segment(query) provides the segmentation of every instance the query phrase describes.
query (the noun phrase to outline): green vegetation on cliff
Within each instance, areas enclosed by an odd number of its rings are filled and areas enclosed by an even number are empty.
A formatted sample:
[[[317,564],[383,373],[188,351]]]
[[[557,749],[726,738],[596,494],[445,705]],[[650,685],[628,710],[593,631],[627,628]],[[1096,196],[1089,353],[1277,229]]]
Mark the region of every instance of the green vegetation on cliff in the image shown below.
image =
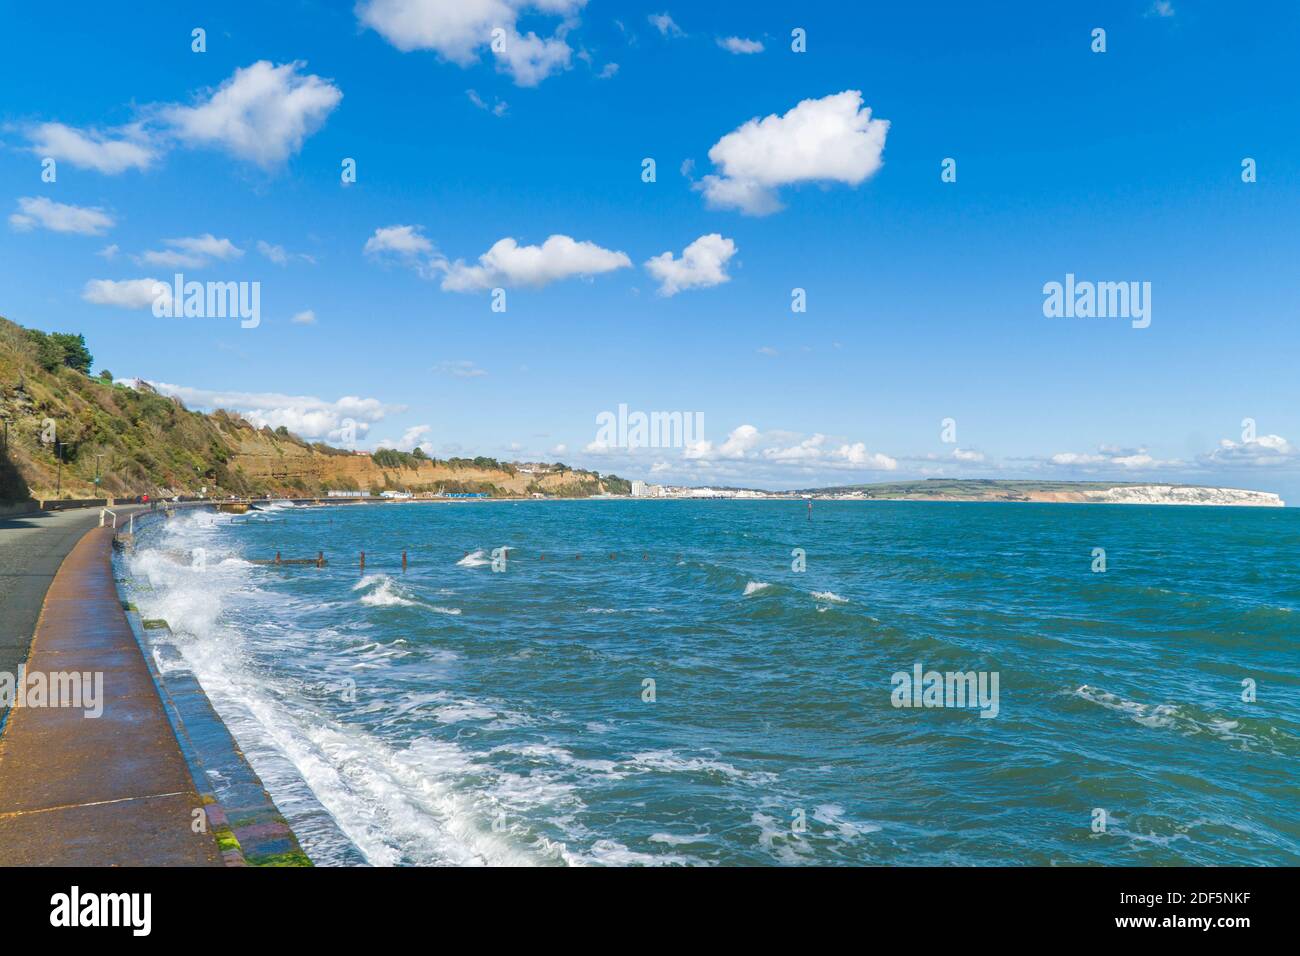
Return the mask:
[[[420,450],[409,453],[384,448],[365,458],[319,442],[309,443],[285,429],[258,428],[239,416],[219,409],[208,414],[187,410],[179,400],[161,395],[143,382],[128,388],[105,371],[91,378],[93,357],[82,335],[27,330],[0,317],[0,463],[0,500],[59,497],[68,498],[192,495],[205,491],[210,496],[277,494],[311,496],[330,490],[397,489],[415,492],[482,492],[497,497],[525,494],[526,479],[513,464],[486,457],[433,459]],[[628,483],[587,472],[558,473],[543,488],[547,495],[616,493]]]

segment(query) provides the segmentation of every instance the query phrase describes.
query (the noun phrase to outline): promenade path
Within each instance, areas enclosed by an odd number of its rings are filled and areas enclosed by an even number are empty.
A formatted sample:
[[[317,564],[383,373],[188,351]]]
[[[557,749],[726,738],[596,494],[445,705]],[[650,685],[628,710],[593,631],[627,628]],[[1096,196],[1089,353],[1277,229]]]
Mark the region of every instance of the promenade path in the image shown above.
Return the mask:
[[[99,523],[99,509],[77,509],[68,511],[42,512],[0,518],[0,672],[15,673],[27,655],[45,594],[64,558],[85,532]]]
[[[144,659],[123,612],[111,569],[112,529],[98,527],[99,509],[0,518],[0,671],[15,674],[25,658],[26,674],[103,674],[102,716],[89,718],[83,708],[19,706],[9,711],[0,738],[0,865],[136,866],[141,865],[223,865],[218,845],[208,829],[194,827],[195,811],[203,806]],[[122,516],[134,509],[114,509]]]

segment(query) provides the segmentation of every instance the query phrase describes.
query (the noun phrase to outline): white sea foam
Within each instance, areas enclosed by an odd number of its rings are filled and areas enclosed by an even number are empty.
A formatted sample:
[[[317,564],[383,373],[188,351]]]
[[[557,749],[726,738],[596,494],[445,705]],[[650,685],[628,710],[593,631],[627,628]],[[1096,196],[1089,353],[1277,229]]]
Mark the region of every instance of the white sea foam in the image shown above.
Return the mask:
[[[260,570],[239,562],[212,562],[219,549],[215,523],[186,515],[162,527],[156,548],[143,547],[128,561],[132,575],[147,585],[132,594],[145,616],[168,619],[186,661],[312,857],[326,863],[338,861],[341,849],[325,842],[299,812],[311,795],[328,813],[331,834],[335,824],[371,864],[519,864],[539,861],[535,850],[520,845],[513,832],[493,833],[491,812],[498,806],[511,810],[551,799],[572,813],[571,788],[559,783],[533,782],[477,765],[472,755],[452,742],[420,738],[406,745],[394,744],[351,722],[341,722],[301,693],[296,682],[252,665],[248,635],[226,613],[240,605],[249,620],[271,620],[282,599],[259,591],[254,582]],[[209,558],[206,571],[166,561],[161,552],[179,547],[205,547]],[[457,700],[436,711],[436,719],[498,717],[496,710]],[[366,701],[363,686],[358,711],[374,706],[386,713],[393,702]],[[485,791],[462,790],[462,780],[483,776]],[[384,582],[377,576],[356,589],[380,593]],[[386,654],[393,649],[369,642],[368,654]],[[345,673],[352,668],[340,662],[333,673]]]
[[[433,712],[433,716],[441,723],[457,723],[472,720],[487,721],[497,717],[497,713],[490,708],[479,703],[471,702],[462,702],[438,708]]]
[[[838,595],[830,591],[819,592],[815,591],[810,594],[815,599],[822,601],[827,601],[835,603],[848,603],[848,599]]]
[[[1146,704],[1126,699],[1112,693],[1085,684],[1073,691],[1074,695],[1108,709],[1122,713],[1140,725],[1151,728],[1168,729],[1190,736],[1205,733],[1227,742],[1239,744],[1243,749],[1258,746],[1277,752],[1267,734],[1261,735],[1241,730],[1241,722],[1213,716],[1198,716],[1175,704]]]
[[[845,841],[852,841],[863,835],[879,831],[881,827],[875,824],[849,820],[844,817],[845,811],[841,806],[834,804],[823,804],[815,808],[812,819],[833,829],[829,831]]]
[[[761,811],[754,811],[751,815],[751,823],[759,829],[758,844],[783,864],[797,864],[804,863],[811,851],[806,842],[794,834],[789,824]]]
[[[400,593],[396,584],[391,577],[381,574],[365,576],[353,586],[353,591],[370,589],[358,599],[361,604],[375,607],[398,606],[417,606],[420,602]]]
[[[742,770],[724,761],[709,757],[683,756],[672,750],[660,750],[633,754],[631,760],[639,769],[672,773],[693,773],[715,775],[733,779],[759,783],[774,782],[777,778],[775,774],[762,771],[750,771]]]
[[[743,594],[747,596],[757,593],[771,586],[769,582],[749,581],[746,585]]]
[[[461,567],[480,567],[489,565],[492,562],[486,550],[478,549],[466,555],[455,563]]]
[[[384,574],[373,574],[365,576],[351,587],[353,591],[367,591],[358,600],[363,605],[377,607],[401,606],[412,607],[421,607],[436,613],[455,616],[462,614],[462,609],[429,604],[412,596],[393,578]]]
[[[708,834],[680,835],[664,833],[654,833],[649,838],[650,842],[662,843],[674,846],[705,842],[709,839]]]
[[[595,842],[587,853],[578,858],[584,861],[609,866],[653,866],[676,865],[682,866],[697,865],[702,862],[692,857],[676,854],[646,853],[632,850],[616,841],[608,839],[600,839]]]
[[[504,753],[517,755],[531,760],[560,765],[568,765],[620,779],[628,774],[618,772],[619,765],[617,761],[576,758],[568,749],[547,743],[533,743],[531,744],[504,744],[493,748],[489,753],[494,755]]]

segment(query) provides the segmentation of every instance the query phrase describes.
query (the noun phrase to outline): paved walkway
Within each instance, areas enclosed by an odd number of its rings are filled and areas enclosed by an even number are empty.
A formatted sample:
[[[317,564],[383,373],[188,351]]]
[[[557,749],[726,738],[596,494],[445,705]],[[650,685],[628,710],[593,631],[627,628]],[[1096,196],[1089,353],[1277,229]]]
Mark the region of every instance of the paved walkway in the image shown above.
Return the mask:
[[[27,656],[46,591],[64,558],[86,531],[98,525],[99,509],[79,509],[59,512],[43,512],[0,518],[0,673],[15,673]]]
[[[21,645],[24,615],[31,615],[32,594],[44,585],[46,569],[75,541],[46,591],[27,665],[27,674],[79,672],[103,675],[103,714],[91,719],[80,708],[19,706],[12,709],[0,738],[0,865],[222,865],[217,843],[209,832],[193,832],[194,811],[202,806],[143,657],[125,617],[113,581],[110,561],[112,530],[97,528],[97,510],[92,514],[34,515],[0,521],[0,574],[16,582],[21,594],[5,596],[0,613],[7,637],[0,671],[16,672],[15,649]],[[15,540],[10,524],[29,521],[46,533]]]

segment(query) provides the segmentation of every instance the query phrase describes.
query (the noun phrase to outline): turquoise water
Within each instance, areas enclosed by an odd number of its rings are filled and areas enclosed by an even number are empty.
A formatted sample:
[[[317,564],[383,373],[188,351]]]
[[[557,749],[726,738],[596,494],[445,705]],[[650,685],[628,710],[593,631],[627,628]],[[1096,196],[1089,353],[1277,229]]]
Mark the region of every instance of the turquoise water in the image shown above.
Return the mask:
[[[320,863],[981,864],[1300,864],[1300,514],[1297,510],[1080,505],[816,502],[810,521],[804,501],[575,501],[479,502],[276,509],[243,517],[188,515],[151,530],[128,565],[144,613],[169,619],[181,649],[313,857]],[[891,675],[921,669],[997,674],[997,716],[970,707],[893,707]],[[288,558],[326,553],[326,569],[256,566],[279,550]],[[493,571],[492,550],[505,547],[505,571]],[[1105,548],[1106,572],[1094,573],[1094,548]],[[792,570],[794,548],[806,552],[806,571]],[[1257,701],[1243,702],[1243,680],[1253,680]],[[318,824],[327,814],[349,838]]]

